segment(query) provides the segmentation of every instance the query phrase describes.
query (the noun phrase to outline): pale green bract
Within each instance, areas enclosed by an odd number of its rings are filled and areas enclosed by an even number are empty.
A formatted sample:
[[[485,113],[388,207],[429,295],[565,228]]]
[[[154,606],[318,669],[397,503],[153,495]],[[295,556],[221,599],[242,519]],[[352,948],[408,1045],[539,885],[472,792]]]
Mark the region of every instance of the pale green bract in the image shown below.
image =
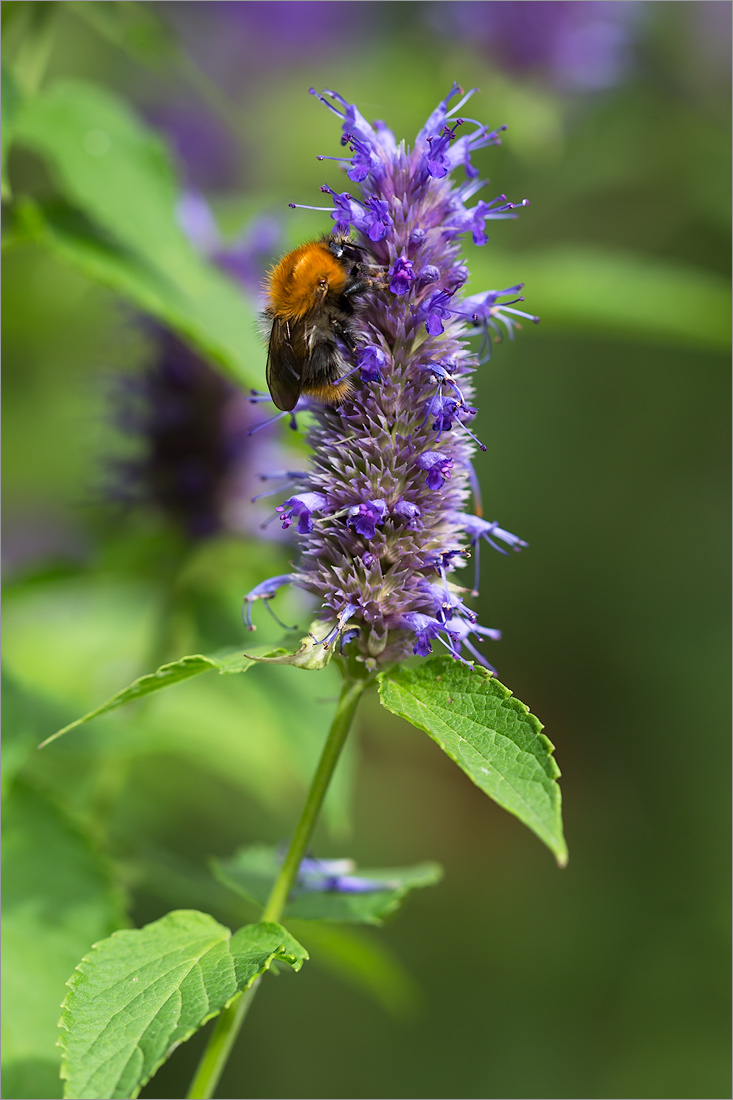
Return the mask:
[[[71,976],[61,1019],[62,1075],[66,1082],[65,1097],[77,1100],[115,1100],[135,1097],[176,1046],[186,1040],[266,971],[274,960],[287,963],[297,972],[309,954],[281,925],[267,922],[245,926],[233,934],[208,915],[194,910],[178,910],[140,929],[119,931],[95,945]]]

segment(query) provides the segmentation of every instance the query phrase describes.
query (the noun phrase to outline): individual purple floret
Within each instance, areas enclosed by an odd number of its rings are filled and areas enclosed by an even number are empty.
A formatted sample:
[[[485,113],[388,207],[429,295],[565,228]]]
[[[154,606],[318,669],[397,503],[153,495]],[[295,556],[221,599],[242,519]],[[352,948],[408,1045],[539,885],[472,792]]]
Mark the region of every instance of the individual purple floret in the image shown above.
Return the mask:
[[[270,578],[251,590],[245,598],[243,608],[243,621],[250,631],[254,629],[251,618],[251,604],[258,600],[263,600],[267,608],[272,613],[269,602],[280,588],[291,582],[291,574],[286,574]]]
[[[415,277],[413,261],[400,257],[393,264],[390,274],[389,290],[394,294],[405,294],[409,292],[411,284],[414,282]]]
[[[297,530],[298,534],[309,534],[313,529],[312,513],[323,511],[327,504],[327,497],[320,493],[307,492],[298,496],[294,496],[285,501],[285,505],[276,507],[276,511],[280,516],[283,530],[287,529],[293,522],[294,518],[298,520]]]
[[[415,462],[420,469],[427,471],[425,482],[431,491],[439,491],[445,483],[451,476],[450,472],[453,466],[453,459],[444,453],[427,451],[417,456]]]
[[[386,363],[386,357],[382,349],[375,345],[360,348],[358,352],[358,366],[361,372],[361,378],[363,382],[376,382],[381,381],[381,372]]]
[[[313,453],[309,469],[279,513],[290,522],[299,516],[300,555],[289,581],[318,598],[323,628],[311,627],[312,647],[352,653],[373,669],[414,655],[425,656],[439,643],[456,659],[485,661],[475,644],[498,638],[498,632],[477,625],[477,615],[463,601],[469,590],[456,583],[457,572],[482,540],[497,548],[521,549],[525,542],[466,510],[472,499],[474,512],[481,508],[471,459],[477,447],[486,450],[469,427],[476,414],[472,376],[480,360],[466,338],[478,334],[488,344],[504,330],[511,336],[522,319],[537,319],[517,309],[519,286],[462,296],[469,275],[459,250],[466,235],[480,246],[486,241],[485,226],[490,219],[515,217],[519,206],[501,195],[488,202],[473,199],[483,185],[472,159],[477,150],[499,145],[502,128],[490,129],[462,113],[471,95],[455,86],[432,113],[409,150],[380,122],[370,123],[337,92],[313,93],[342,123],[342,159],[351,190],[320,189],[331,198],[330,211],[336,232],[353,231],[372,272],[381,272],[380,289],[372,290],[353,320],[359,346],[352,371],[353,391],[340,405],[309,405],[314,422],[308,437]]]
[[[384,500],[371,500],[354,506],[348,510],[347,524],[351,526],[356,533],[367,540],[373,539],[376,533],[376,526],[383,524],[387,508]]]

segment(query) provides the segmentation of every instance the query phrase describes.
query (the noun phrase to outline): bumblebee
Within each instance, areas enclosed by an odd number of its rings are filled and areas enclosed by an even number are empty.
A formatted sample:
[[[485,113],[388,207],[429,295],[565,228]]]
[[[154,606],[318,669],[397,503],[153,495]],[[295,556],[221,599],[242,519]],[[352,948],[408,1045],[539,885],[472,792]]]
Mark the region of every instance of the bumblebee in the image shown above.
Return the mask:
[[[282,258],[269,273],[266,284],[268,300],[263,319],[269,327],[269,342],[266,373],[267,383],[273,402],[282,411],[292,411],[302,393],[331,405],[340,404],[353,389],[346,376],[355,368],[346,355],[353,357],[357,350],[353,321],[367,294],[376,284],[369,274],[364,259],[364,250],[343,234],[333,234],[303,244]]]

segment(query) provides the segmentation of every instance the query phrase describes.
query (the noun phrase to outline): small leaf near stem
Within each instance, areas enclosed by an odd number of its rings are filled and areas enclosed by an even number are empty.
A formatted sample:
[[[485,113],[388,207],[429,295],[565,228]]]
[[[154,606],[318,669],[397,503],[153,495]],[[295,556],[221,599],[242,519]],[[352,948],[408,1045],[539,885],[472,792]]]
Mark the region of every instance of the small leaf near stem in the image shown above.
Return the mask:
[[[363,665],[359,666],[350,661],[348,670],[343,665],[344,683],[336,712],[299,821],[263,914],[263,921],[277,921],[282,914],[300,864],[305,855],[326,793],[351,725],[359,699],[371,680]],[[259,984],[258,980],[247,991],[232,1002],[219,1016],[188,1093],[188,1100],[209,1100],[213,1095]]]

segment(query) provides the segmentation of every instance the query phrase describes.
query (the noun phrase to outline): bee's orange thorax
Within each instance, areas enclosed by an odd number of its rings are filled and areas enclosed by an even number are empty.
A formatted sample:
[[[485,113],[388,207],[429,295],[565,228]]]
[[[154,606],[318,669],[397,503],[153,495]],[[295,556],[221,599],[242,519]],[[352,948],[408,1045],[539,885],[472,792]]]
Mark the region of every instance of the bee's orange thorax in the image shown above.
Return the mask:
[[[269,306],[273,311],[286,320],[298,319],[315,309],[322,303],[328,294],[340,294],[347,282],[347,273],[339,262],[321,242],[309,242],[289,253],[270,272],[268,278]]]

